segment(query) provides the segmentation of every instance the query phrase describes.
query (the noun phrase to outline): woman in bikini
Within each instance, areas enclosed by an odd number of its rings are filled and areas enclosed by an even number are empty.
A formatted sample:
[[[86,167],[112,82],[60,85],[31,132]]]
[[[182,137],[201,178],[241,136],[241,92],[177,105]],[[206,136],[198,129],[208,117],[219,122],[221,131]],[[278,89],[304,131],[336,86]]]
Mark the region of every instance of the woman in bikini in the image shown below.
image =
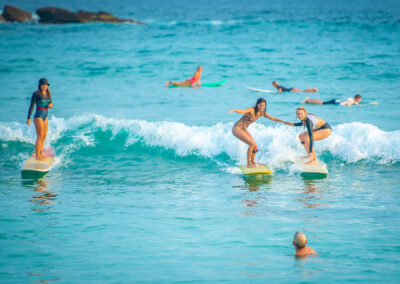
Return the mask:
[[[202,66],[198,66],[198,67],[196,71],[193,76],[185,81],[181,82],[168,81],[165,83],[166,87],[169,87],[169,85],[180,86],[184,86],[199,87],[201,86],[200,81],[202,70]]]
[[[30,119],[33,109],[36,103],[36,111],[34,117],[34,122],[36,130],[37,138],[35,148],[36,160],[46,160],[47,158],[42,155],[42,152],[47,133],[48,127],[48,109],[53,107],[50,89],[48,88],[49,84],[46,78],[39,79],[38,88],[32,95],[31,101],[28,113],[27,124],[29,127],[31,120]]]
[[[247,167],[256,167],[257,165],[255,161],[254,161],[258,148],[256,143],[251,135],[247,130],[248,126],[254,122],[262,116],[276,122],[281,122],[290,125],[292,124],[289,122],[283,121],[270,115],[266,111],[266,100],[260,97],[257,101],[255,106],[243,110],[237,109],[230,110],[228,113],[235,112],[243,115],[239,121],[233,126],[232,132],[237,138],[245,143],[249,146],[247,153]]]
[[[332,129],[329,124],[322,119],[313,114],[307,112],[304,107],[298,107],[296,111],[296,116],[302,121],[298,123],[290,123],[287,125],[296,126],[302,126],[308,129],[307,131],[300,134],[299,137],[300,142],[304,147],[307,153],[307,156],[301,158],[306,158],[311,159],[305,164],[316,164],[317,160],[314,149],[313,145],[313,141],[316,141],[324,139],[331,135]]]

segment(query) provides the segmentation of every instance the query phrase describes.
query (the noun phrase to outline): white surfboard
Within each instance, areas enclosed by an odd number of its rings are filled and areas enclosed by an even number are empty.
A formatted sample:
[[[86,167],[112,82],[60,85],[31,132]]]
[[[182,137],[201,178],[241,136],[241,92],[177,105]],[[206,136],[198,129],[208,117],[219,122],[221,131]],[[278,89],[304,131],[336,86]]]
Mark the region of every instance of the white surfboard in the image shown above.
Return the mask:
[[[251,90],[260,92],[269,93],[274,93],[277,91],[272,90],[268,90],[260,89],[246,86],[248,87],[245,87]]]
[[[359,103],[358,106],[362,106],[375,105],[375,106],[378,105],[378,102],[376,101],[372,102],[366,103]]]
[[[265,165],[261,164],[258,166],[253,168],[249,168],[249,167],[243,165],[238,167],[240,168],[240,169],[244,175],[264,174],[272,174],[273,172],[270,168]]]
[[[294,162],[295,164],[299,169],[302,173],[308,173],[323,174],[327,175],[328,174],[328,170],[326,164],[322,163],[324,162],[319,161],[315,164],[306,164],[307,160],[301,158],[297,158]]]
[[[33,155],[23,164],[22,171],[43,172],[48,172],[50,169],[54,161],[54,151],[50,148],[46,149],[43,149],[42,154],[44,156],[47,158],[45,161],[37,160],[35,154],[31,154]]]

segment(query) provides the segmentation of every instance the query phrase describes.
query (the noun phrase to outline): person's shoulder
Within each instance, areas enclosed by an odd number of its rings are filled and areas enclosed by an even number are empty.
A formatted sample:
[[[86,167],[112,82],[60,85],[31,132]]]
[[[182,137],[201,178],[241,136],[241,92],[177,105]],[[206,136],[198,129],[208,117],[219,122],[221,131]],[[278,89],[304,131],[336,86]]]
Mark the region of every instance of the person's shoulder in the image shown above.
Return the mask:
[[[37,90],[36,90],[32,93],[32,97],[37,96],[39,95],[39,91]]]
[[[317,254],[316,253],[311,247],[304,247],[304,248],[297,252],[296,255],[299,256],[304,256],[313,254]]]
[[[313,251],[315,250],[310,247],[306,247],[305,249],[306,249],[305,253],[308,254],[314,254],[317,252]]]

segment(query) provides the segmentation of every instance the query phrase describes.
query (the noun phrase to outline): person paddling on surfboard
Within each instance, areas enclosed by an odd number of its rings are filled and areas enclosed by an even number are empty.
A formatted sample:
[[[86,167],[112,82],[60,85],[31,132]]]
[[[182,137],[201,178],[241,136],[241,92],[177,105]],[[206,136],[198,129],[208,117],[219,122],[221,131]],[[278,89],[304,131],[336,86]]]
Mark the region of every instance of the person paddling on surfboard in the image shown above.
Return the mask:
[[[302,89],[292,88],[287,88],[280,85],[279,84],[277,81],[273,81],[272,84],[273,87],[277,89],[278,92],[318,92],[318,89],[316,88],[312,88],[301,90]]]
[[[324,101],[317,99],[313,99],[307,98],[301,103],[310,104],[319,104],[317,105],[325,104],[329,104],[345,106],[350,106],[354,104],[356,105],[362,100],[362,96],[360,94],[356,94],[353,99],[351,97],[344,99],[340,100],[336,99],[328,100],[329,101]]]
[[[287,124],[291,122],[286,122],[274,117],[270,115],[266,112],[266,100],[260,97],[257,101],[255,106],[243,110],[237,109],[232,109],[227,113],[235,112],[243,115],[239,121],[233,126],[232,131],[233,135],[243,142],[249,146],[247,153],[247,167],[256,167],[257,163],[254,161],[256,153],[258,152],[258,148],[256,143],[251,135],[247,130],[248,126],[254,122],[259,118],[263,116],[273,121],[280,122]]]
[[[190,86],[194,88],[196,87],[200,87],[201,85],[200,81],[202,70],[202,66],[198,66],[196,71],[193,76],[185,81],[181,82],[178,82],[168,81],[165,83],[166,87],[169,87],[169,85],[182,86]]]
[[[302,121],[298,123],[285,123],[292,126],[302,126],[307,128],[307,131],[300,134],[299,137],[300,142],[304,147],[308,155],[301,158],[310,159],[306,164],[317,164],[317,160],[313,144],[314,140],[316,141],[324,139],[331,135],[332,129],[329,124],[320,118],[313,114],[307,112],[304,107],[298,107],[296,111],[296,116]]]
[[[47,158],[42,155],[42,152],[48,129],[48,109],[53,107],[50,89],[47,87],[50,85],[46,77],[39,80],[38,86],[38,90],[33,93],[28,113],[27,124],[29,126],[31,121],[30,119],[35,103],[36,105],[36,111],[34,117],[34,122],[36,130],[37,138],[35,148],[36,160],[46,160]]]

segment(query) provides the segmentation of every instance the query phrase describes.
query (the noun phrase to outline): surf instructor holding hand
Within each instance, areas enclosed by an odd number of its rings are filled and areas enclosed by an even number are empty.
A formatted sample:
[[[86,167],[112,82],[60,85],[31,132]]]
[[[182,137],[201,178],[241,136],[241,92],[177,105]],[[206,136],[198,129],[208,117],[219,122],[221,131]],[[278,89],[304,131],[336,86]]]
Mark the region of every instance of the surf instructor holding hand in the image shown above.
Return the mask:
[[[332,129],[329,124],[322,119],[313,114],[307,112],[304,107],[298,107],[296,111],[297,116],[301,122],[297,123],[290,123],[287,125],[296,126],[301,126],[306,127],[307,131],[300,134],[299,137],[300,142],[304,147],[307,153],[307,156],[301,158],[306,158],[311,159],[305,164],[318,164],[313,143],[313,141],[321,140],[326,138],[332,134]]]
[[[33,109],[36,103],[36,111],[34,117],[34,122],[36,130],[37,138],[35,148],[36,159],[44,161],[44,160],[48,159],[42,155],[42,152],[48,129],[48,109],[53,107],[50,89],[48,88],[50,84],[46,78],[39,79],[38,88],[32,95],[31,101],[28,113],[27,124],[29,126],[31,121],[30,117],[31,117]]]

